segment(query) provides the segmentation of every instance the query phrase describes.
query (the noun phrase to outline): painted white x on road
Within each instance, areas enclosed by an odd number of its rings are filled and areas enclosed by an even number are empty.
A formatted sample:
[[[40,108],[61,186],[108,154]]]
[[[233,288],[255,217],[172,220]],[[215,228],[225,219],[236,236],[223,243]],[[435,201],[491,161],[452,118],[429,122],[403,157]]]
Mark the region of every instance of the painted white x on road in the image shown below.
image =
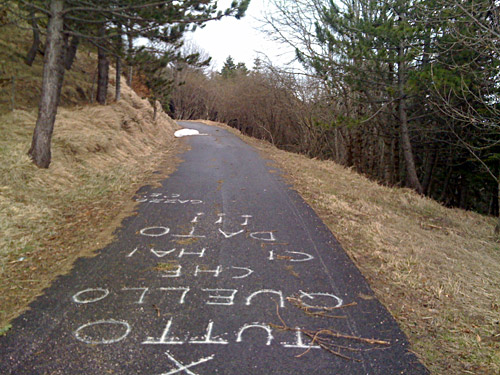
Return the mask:
[[[188,365],[183,364],[177,360],[167,351],[165,353],[170,360],[177,366],[177,369],[174,369],[167,373],[160,374],[163,375],[171,375],[183,372],[189,375],[198,375],[195,373],[188,369],[192,367],[211,360],[214,358],[214,354],[208,357],[202,358],[199,360]]]

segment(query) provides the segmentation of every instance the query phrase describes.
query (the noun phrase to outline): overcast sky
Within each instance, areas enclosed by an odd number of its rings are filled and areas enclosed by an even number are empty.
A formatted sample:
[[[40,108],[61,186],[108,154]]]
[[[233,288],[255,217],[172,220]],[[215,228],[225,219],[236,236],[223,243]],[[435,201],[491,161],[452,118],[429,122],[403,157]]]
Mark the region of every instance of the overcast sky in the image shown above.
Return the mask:
[[[221,20],[208,22],[204,28],[200,28],[188,36],[186,40],[191,40],[198,46],[209,54],[212,58],[214,67],[219,71],[223,63],[230,54],[233,58],[235,63],[244,62],[248,68],[252,68],[254,60],[258,56],[260,52],[268,56],[275,65],[282,65],[290,61],[294,56],[294,52],[275,42],[269,41],[263,32],[257,30],[263,24],[258,20],[262,20],[263,14],[268,6],[268,0],[251,0],[245,17],[239,20],[232,17],[228,17]],[[220,9],[226,9],[230,4],[232,0],[219,0],[218,4]]]

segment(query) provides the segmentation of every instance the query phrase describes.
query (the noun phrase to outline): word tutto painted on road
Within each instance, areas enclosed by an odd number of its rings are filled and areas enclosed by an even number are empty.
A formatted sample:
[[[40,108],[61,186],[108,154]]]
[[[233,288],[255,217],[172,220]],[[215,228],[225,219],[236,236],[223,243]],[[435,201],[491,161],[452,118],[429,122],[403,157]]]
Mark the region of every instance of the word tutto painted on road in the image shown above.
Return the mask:
[[[234,332],[228,333],[215,326],[214,321],[210,320],[207,322],[206,329],[199,333],[192,333],[187,332],[177,333],[176,330],[174,319],[170,318],[159,332],[154,336],[147,336],[140,344],[145,345],[227,345],[231,343],[243,343],[245,337],[244,333],[248,330],[257,330],[260,334],[260,340],[262,345],[270,346],[274,339],[273,330],[269,324],[260,322],[245,323]],[[132,327],[128,322],[114,319],[109,319],[91,322],[80,326],[74,333],[75,338],[84,343],[93,345],[104,344],[112,344],[117,343],[125,339],[132,331]],[[281,347],[296,349],[319,349],[320,347],[311,343],[309,340],[305,340],[301,331],[299,329],[288,333],[289,341],[283,341],[278,343]],[[97,326],[106,326],[106,336],[97,333]]]
[[[260,282],[268,266],[293,271],[293,267],[307,264],[313,267],[321,267],[314,250],[294,248],[283,241],[275,230],[260,227],[254,215],[215,213],[195,211],[182,223],[169,221],[167,217],[156,223],[149,223],[135,232],[136,243],[121,251],[123,262],[133,262],[146,274],[128,275],[126,284],[117,288],[106,285],[86,285],[68,297],[75,308],[91,311],[94,319],[75,323],[72,335],[82,345],[116,345],[132,341],[142,347],[161,348],[172,369],[164,374],[186,373],[196,374],[193,369],[215,359],[215,354],[179,361],[174,349],[195,346],[213,348],[235,345],[255,345],[301,351],[320,348],[302,335],[301,326],[281,333],[271,322],[277,309],[285,312],[298,309],[287,297],[299,302],[304,309],[320,306],[333,309],[343,306],[343,299],[332,290],[310,290],[299,288],[291,290],[277,281],[268,287]],[[190,210],[204,201],[197,199],[185,199],[177,194],[151,194],[138,198],[139,202],[157,204],[180,204]],[[116,316],[108,316],[109,306],[127,306]],[[186,311],[197,317],[197,325],[193,328],[190,319],[186,318]],[[235,318],[230,326],[224,318],[228,314],[232,316],[243,315],[240,320]]]

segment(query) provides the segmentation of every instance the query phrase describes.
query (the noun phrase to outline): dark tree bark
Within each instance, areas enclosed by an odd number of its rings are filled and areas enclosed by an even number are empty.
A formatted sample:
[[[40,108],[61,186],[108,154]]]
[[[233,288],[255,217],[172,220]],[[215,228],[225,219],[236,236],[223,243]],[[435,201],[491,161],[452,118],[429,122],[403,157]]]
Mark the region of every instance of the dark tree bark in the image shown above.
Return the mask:
[[[77,36],[72,36],[71,41],[66,54],[65,63],[65,67],[66,71],[71,69],[76,56],[76,54],[80,40],[81,39]]]
[[[115,97],[116,101],[119,101],[121,97],[121,78],[122,68],[121,57],[117,55],[116,60],[116,76],[115,81],[116,79],[115,88]]]
[[[40,47],[40,32],[36,18],[35,12],[34,11],[32,7],[30,10],[30,16],[32,28],[33,36],[33,40],[32,45],[26,56],[25,61],[26,65],[32,66],[37,54]]]
[[[107,52],[103,46],[99,43],[98,50],[98,77],[97,98],[97,102],[102,105],[106,104],[108,84],[109,82],[109,60],[107,54]],[[104,35],[105,31],[104,26],[101,30],[101,34]]]
[[[430,187],[431,180],[433,175],[433,171],[436,163],[436,154],[437,156],[436,150],[429,150],[431,151],[427,151],[425,160],[424,169],[424,175],[422,183],[423,193],[427,195],[429,195]]]
[[[498,211],[497,213],[498,215],[497,221],[494,232],[497,236],[500,235],[500,161],[499,159],[497,166],[497,174],[496,172],[497,177],[496,192],[497,194],[496,207]]]
[[[406,167],[407,177],[409,187],[413,189],[420,194],[422,194],[423,190],[417,175],[415,163],[410,139],[407,120],[406,108],[406,104],[405,99],[401,99],[400,102],[400,111],[399,109],[400,117],[401,145],[405,162]]]
[[[122,60],[121,58],[123,50],[123,28],[121,23],[117,23],[116,28],[117,26],[118,34],[119,34],[117,38],[115,38],[116,42],[116,71],[115,82],[116,80],[115,87],[115,101],[119,101],[121,97],[121,84],[122,64]]]
[[[352,163],[355,170],[362,173],[362,158],[363,160],[362,151],[362,141],[361,132],[358,127],[354,127],[350,130],[352,142],[351,152],[352,150]]]
[[[102,105],[106,104],[108,84],[109,82],[109,61],[106,53],[103,48],[99,47],[98,50],[98,69],[97,92],[97,102]]]
[[[132,88],[133,70],[132,62],[133,42],[133,38],[132,34],[129,29],[129,32],[127,32],[128,50],[128,62],[129,64],[127,78],[127,85]]]
[[[392,142],[390,137],[386,133],[383,137],[383,176],[383,180],[385,184],[389,185],[393,185],[394,179],[393,172],[394,172],[392,156]]]
[[[459,208],[463,209],[467,209],[467,199],[468,193],[467,182],[463,176],[462,175],[461,182],[461,183],[459,187]]]
[[[409,186],[420,194],[422,194],[423,190],[417,175],[414,157],[411,144],[408,126],[406,103],[406,94],[404,89],[406,69],[404,58],[404,47],[402,41],[399,46],[398,53],[399,60],[398,63],[398,82],[399,104],[399,113],[400,127],[401,145],[403,152],[407,175],[407,179]]]
[[[446,204],[448,203],[445,200],[448,194],[448,191],[449,183],[453,173],[453,167],[450,167],[443,183],[442,190],[439,200],[440,201]]]
[[[353,152],[352,141],[352,137],[351,133],[349,129],[347,129],[345,133],[344,139],[346,140],[346,149],[345,164],[348,168],[349,167],[353,166]]]
[[[95,88],[96,84],[97,70],[94,70],[92,77],[91,92],[90,103],[92,103],[92,105],[95,101]]]
[[[64,0],[52,0],[50,3],[50,16],[47,28],[47,37],[43,72],[42,89],[37,120],[32,140],[31,148],[28,153],[37,166],[43,168],[48,168],[51,161],[51,140],[64,77],[64,71],[65,44],[63,11],[64,7]]]
[[[400,164],[401,164],[400,157],[400,130],[399,122],[396,122],[394,129],[394,134],[392,140],[392,156],[393,178],[392,185],[400,185],[401,181]]]

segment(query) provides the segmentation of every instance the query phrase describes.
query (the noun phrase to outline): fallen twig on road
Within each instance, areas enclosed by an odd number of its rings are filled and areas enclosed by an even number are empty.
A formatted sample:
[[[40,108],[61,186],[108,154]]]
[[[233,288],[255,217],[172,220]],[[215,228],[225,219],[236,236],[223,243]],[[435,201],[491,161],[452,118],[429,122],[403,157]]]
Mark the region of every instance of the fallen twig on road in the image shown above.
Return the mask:
[[[305,312],[307,315],[319,317],[324,317],[341,319],[345,319],[347,317],[345,316],[329,315],[328,312],[358,305],[356,302],[334,307],[318,306],[306,306],[299,297],[291,297],[287,297],[287,300],[293,305]]]
[[[275,300],[276,306],[276,313],[282,325],[282,326],[270,324],[276,328],[285,331],[300,332],[311,339],[309,346],[304,352],[295,357],[300,358],[306,354],[316,345],[332,354],[347,360],[361,362],[359,359],[353,358],[342,353],[342,350],[346,351],[359,352],[371,349],[355,348],[334,343],[333,339],[341,339],[366,344],[378,346],[386,346],[391,345],[389,341],[367,338],[344,334],[333,330],[329,328],[327,329],[323,328],[314,330],[290,327],[281,316],[278,303]],[[310,316],[320,317],[341,318],[347,318],[344,316],[339,317],[321,314],[333,310],[348,307],[355,306],[356,302],[337,307],[326,307],[316,306],[312,307],[306,306],[297,298],[293,297],[287,297],[290,302]],[[315,312],[310,310],[312,309],[323,309],[327,311],[320,312]]]

